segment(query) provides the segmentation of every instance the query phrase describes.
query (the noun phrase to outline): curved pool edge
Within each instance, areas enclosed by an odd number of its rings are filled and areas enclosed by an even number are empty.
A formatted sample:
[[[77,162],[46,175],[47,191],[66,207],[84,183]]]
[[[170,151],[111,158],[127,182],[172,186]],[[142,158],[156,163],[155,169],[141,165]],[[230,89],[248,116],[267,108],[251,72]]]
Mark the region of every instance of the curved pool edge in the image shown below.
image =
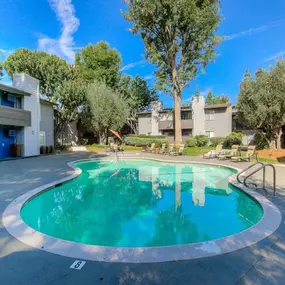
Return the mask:
[[[14,237],[23,243],[32,247],[51,253],[67,257],[86,260],[105,262],[130,263],[149,263],[187,260],[213,256],[232,252],[253,245],[267,237],[277,230],[282,220],[282,216],[278,208],[270,201],[259,193],[244,186],[236,182],[236,174],[229,177],[229,183],[245,192],[260,204],[264,213],[262,219],[255,225],[239,233],[219,239],[203,242],[180,245],[157,247],[129,248],[112,247],[89,245],[59,239],[39,232],[28,226],[22,219],[20,213],[23,206],[30,200],[36,196],[61,184],[72,180],[81,175],[82,171],[75,164],[80,162],[96,160],[110,160],[110,158],[96,158],[92,159],[86,159],[69,162],[67,165],[74,170],[73,174],[64,178],[42,186],[27,192],[10,203],[3,213],[2,220],[7,231]],[[240,169],[233,167],[215,163],[165,160],[139,156],[141,157],[124,157],[123,159],[142,159],[164,162],[191,164],[215,165],[233,169],[240,171]]]

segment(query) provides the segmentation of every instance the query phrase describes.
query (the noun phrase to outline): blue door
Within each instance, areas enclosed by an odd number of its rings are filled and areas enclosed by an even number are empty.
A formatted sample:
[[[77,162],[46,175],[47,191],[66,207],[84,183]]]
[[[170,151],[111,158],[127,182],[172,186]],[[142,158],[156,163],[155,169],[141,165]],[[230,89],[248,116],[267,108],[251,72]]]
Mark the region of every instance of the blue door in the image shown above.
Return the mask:
[[[9,128],[5,127],[0,127],[0,158],[6,158],[11,156],[10,147],[10,145],[14,143],[14,137],[10,137],[8,136],[8,132]]]

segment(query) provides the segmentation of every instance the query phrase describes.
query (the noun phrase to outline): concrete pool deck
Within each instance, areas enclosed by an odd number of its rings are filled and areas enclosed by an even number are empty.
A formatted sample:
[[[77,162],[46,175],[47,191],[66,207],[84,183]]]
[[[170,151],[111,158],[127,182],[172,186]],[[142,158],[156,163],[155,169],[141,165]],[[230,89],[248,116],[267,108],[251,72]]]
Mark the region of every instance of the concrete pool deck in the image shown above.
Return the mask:
[[[10,285],[19,284],[117,284],[201,284],[284,284],[285,276],[285,240],[284,236],[285,227],[284,219],[276,232],[267,238],[252,246],[234,252],[213,257],[183,261],[151,264],[128,264],[104,263],[88,261],[81,270],[73,270],[69,268],[75,260],[71,258],[61,257],[26,246],[8,234],[3,225],[2,219],[0,225],[0,284]],[[11,201],[30,190],[70,175],[74,171],[67,166],[68,162],[81,159],[94,158],[96,154],[84,153],[74,153],[11,161],[0,162],[0,216]],[[279,190],[275,199],[270,192],[270,199],[279,209],[284,217],[285,211],[285,168],[277,167],[277,182]],[[219,163],[223,165],[230,165],[241,168],[247,167],[250,163],[232,163],[227,161],[203,160],[197,157],[179,157],[159,156],[161,159]],[[148,156],[158,158],[157,154]]]

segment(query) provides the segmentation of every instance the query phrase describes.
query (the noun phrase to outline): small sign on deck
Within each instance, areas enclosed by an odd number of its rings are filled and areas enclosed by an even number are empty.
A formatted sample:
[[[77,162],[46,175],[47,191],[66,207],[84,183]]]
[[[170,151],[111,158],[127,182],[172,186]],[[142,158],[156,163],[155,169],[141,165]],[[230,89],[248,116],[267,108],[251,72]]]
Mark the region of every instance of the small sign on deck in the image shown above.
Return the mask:
[[[71,269],[80,270],[81,270],[84,265],[85,265],[86,261],[76,260],[70,267]]]

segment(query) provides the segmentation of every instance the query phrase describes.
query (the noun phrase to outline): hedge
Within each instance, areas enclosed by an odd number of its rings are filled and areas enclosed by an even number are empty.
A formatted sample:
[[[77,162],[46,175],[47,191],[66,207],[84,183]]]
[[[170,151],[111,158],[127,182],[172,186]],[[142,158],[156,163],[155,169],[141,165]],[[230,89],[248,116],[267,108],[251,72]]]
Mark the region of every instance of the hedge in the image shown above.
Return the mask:
[[[195,136],[196,142],[196,146],[198,147],[202,147],[206,146],[209,142],[209,137],[205,135],[197,135],[199,136]]]
[[[188,147],[195,147],[197,143],[196,139],[194,138],[196,137],[192,137],[188,138],[185,142],[185,146]]]
[[[127,136],[128,137],[142,138],[151,139],[155,138],[160,139],[165,139],[166,137],[162,135],[153,136],[147,135],[140,135],[132,134]]]
[[[210,145],[215,147],[220,144],[221,144],[225,141],[225,137],[214,137],[210,138]]]
[[[243,134],[241,133],[233,132],[229,134],[225,139],[223,143],[223,147],[226,148],[231,148],[233,144],[234,145],[241,145],[242,143]]]
[[[126,145],[139,146],[147,146],[153,144],[151,143],[155,143],[156,147],[161,147],[162,144],[168,144],[168,140],[165,137],[161,136],[158,137],[154,136],[136,136],[133,135],[125,137],[124,141]]]
[[[254,137],[254,145],[256,145],[256,149],[262,150],[261,149],[269,148],[269,145],[267,140],[266,139],[265,134],[264,134],[261,132],[257,132]]]

